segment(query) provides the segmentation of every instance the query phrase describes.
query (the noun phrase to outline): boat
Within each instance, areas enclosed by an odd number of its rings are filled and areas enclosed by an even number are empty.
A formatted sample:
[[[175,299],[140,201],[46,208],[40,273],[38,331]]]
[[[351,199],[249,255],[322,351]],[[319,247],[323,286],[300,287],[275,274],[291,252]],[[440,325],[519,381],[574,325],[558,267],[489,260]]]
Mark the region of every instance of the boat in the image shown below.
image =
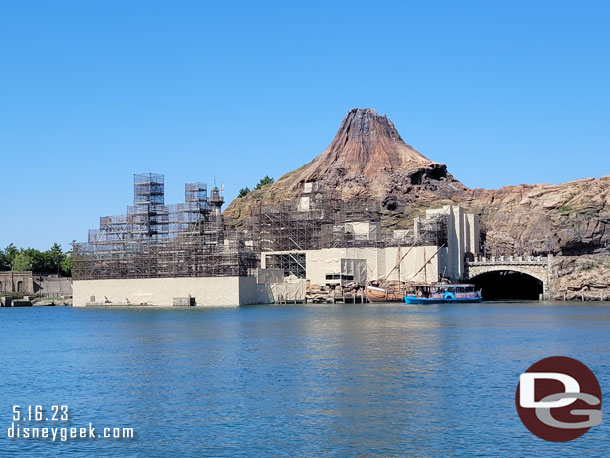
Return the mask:
[[[402,294],[396,291],[390,287],[379,287],[371,285],[366,285],[365,292],[366,290],[366,296],[369,302],[402,302],[403,298]]]
[[[412,294],[404,295],[404,302],[408,304],[426,304],[449,303],[477,303],[482,301],[481,289],[477,291],[475,285],[471,284],[421,284],[411,286]]]
[[[410,283],[401,280],[401,264],[416,244],[416,240],[402,256],[401,254],[401,248],[399,244],[397,254],[397,261],[394,267],[383,277],[380,280],[368,283],[365,288],[366,295],[369,302],[404,302],[404,297],[403,292]],[[423,264],[418,271],[411,275],[411,279],[415,277],[423,270],[425,275],[425,268],[446,244],[442,244],[430,258],[424,260]],[[397,280],[393,281],[387,279],[396,271],[397,275]]]
[[[401,247],[398,245],[397,256],[397,263],[388,274],[379,281],[374,283],[368,283],[365,288],[367,300],[372,303],[377,302],[402,302],[403,300],[402,288],[403,284],[401,281],[401,262],[408,254],[411,248],[403,255],[401,257]],[[393,282],[387,280],[388,278],[394,271],[397,271],[397,281]]]

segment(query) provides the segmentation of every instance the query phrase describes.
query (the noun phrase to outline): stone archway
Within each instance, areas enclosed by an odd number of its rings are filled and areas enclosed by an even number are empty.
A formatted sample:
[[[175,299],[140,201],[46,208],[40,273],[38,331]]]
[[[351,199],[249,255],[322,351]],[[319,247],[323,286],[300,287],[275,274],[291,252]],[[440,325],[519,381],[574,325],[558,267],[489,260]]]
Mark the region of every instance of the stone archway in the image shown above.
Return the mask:
[[[477,288],[482,290],[483,301],[504,300],[538,300],[544,292],[544,281],[529,273],[516,270],[491,270],[472,277],[469,282],[474,284]]]

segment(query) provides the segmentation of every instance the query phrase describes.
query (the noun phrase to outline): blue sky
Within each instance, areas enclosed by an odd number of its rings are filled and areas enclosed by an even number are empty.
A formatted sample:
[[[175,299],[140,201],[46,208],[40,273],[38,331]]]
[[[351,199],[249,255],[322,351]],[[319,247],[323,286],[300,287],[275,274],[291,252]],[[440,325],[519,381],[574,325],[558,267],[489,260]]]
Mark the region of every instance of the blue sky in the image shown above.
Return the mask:
[[[167,203],[182,201],[185,181],[225,182],[225,197],[229,202],[243,185],[252,187],[263,175],[279,176],[311,160],[328,146],[346,112],[353,107],[371,107],[391,118],[405,140],[432,160],[448,164],[448,170],[469,187],[496,188],[511,184],[566,181],[609,174],[608,157],[610,146],[610,3],[546,1],[466,2],[288,2],[118,1],[3,2],[0,6],[0,177],[3,221],[0,227],[0,244],[48,248],[55,240],[65,247],[73,240],[86,240],[87,229],[97,227],[101,215],[121,214],[132,200],[132,174],[151,171],[165,174]]]

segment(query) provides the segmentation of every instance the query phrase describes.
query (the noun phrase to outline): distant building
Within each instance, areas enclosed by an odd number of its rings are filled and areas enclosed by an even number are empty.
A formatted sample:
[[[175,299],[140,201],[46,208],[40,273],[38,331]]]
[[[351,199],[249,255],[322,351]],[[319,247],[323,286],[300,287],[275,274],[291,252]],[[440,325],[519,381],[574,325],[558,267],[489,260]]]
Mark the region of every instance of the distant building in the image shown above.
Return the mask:
[[[21,293],[25,295],[32,295],[37,294],[51,297],[72,296],[72,283],[71,278],[61,277],[54,275],[38,275],[30,271],[17,272],[11,271],[0,272],[0,293]]]
[[[34,283],[32,271],[24,271],[20,272],[10,271],[5,272],[0,272],[0,293],[21,293],[28,295],[34,294]]]

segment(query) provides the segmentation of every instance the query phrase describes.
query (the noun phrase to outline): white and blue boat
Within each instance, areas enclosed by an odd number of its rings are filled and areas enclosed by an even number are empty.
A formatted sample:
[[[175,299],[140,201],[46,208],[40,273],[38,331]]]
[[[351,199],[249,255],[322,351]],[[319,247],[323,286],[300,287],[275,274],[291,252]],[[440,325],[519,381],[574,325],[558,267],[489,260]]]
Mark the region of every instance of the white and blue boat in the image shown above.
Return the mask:
[[[475,303],[483,301],[481,291],[476,290],[475,285],[469,284],[422,284],[420,285],[412,285],[412,294],[403,296],[406,304],[426,304],[449,303]]]

